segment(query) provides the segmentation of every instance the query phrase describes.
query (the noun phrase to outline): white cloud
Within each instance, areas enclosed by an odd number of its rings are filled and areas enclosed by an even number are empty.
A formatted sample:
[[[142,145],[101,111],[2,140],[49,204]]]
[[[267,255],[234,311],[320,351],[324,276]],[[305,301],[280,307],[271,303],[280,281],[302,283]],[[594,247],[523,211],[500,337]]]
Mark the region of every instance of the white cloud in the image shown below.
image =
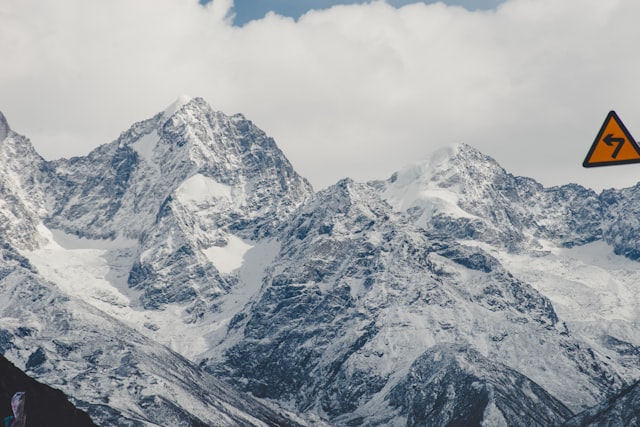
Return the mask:
[[[640,165],[583,170],[581,163],[609,109],[615,109],[630,130],[640,139],[639,86],[635,82],[640,59],[635,44],[640,38],[640,3],[630,0],[510,0],[494,11],[470,12],[459,7],[417,4],[397,9],[380,2],[309,12],[297,22],[274,14],[240,28],[232,27],[227,16],[231,1],[217,0],[206,9],[189,0],[58,0],[52,3],[35,0],[3,0],[0,7],[0,107],[14,129],[30,137],[46,158],[83,154],[97,145],[114,139],[133,122],[149,117],[183,93],[205,97],[214,108],[230,114],[240,111],[274,137],[296,168],[319,189],[347,175],[359,180],[382,178],[440,146],[463,141],[494,157],[513,173],[535,177],[546,185],[576,182],[597,188],[630,185],[640,180]]]

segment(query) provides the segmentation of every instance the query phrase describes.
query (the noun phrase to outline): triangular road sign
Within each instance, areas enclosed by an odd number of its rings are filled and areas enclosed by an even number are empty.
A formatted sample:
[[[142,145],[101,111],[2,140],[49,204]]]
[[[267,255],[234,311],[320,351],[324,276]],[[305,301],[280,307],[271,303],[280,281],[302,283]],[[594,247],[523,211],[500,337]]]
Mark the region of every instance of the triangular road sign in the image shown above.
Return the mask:
[[[620,119],[614,111],[610,111],[601,128],[583,163],[583,167],[592,167],[636,163],[640,163],[640,149]]]

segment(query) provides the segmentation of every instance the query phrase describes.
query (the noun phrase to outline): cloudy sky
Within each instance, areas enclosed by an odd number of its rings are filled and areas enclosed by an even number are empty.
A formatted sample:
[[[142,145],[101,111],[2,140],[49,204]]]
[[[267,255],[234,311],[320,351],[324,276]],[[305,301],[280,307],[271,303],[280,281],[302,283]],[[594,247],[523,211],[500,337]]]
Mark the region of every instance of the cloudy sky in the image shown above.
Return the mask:
[[[395,0],[337,6],[338,1],[302,0],[248,1],[215,0],[204,5],[195,0],[1,0],[0,5],[0,107],[13,129],[30,138],[45,159],[85,154],[96,146],[113,140],[133,123],[151,116],[183,94],[203,97],[216,109],[231,115],[240,111],[274,138],[299,172],[320,189],[346,176],[359,180],[384,178],[405,165],[427,156],[436,148],[463,141],[492,156],[512,173],[533,177],[547,186],[575,182],[597,189],[632,185],[640,180],[640,165],[583,169],[581,164],[609,110],[615,109],[633,136],[640,139],[640,49],[640,3],[636,0],[557,0],[457,1],[429,4]]]

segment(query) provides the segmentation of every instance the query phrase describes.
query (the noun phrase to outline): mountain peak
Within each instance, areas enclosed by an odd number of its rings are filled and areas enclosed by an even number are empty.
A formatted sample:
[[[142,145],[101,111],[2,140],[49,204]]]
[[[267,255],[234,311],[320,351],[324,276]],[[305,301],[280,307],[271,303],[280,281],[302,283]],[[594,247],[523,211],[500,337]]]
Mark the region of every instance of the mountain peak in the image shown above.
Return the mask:
[[[166,120],[171,117],[183,107],[188,104],[196,98],[195,98],[184,94],[180,96],[163,111],[163,116]]]
[[[448,233],[452,233],[451,218],[455,219],[456,227],[461,224],[458,234],[463,235],[468,232],[470,223],[481,223],[482,232],[478,231],[477,235],[483,234],[488,241],[496,241],[498,235],[505,241],[522,241],[522,236],[502,236],[502,229],[514,230],[512,220],[517,216],[512,210],[512,197],[517,199],[515,178],[508,173],[492,158],[465,144],[457,144],[437,151],[428,159],[398,171],[383,186],[382,197],[397,210],[408,212],[413,220],[425,227],[448,228]],[[440,224],[433,218],[450,218],[445,221],[447,225]]]
[[[5,117],[1,111],[0,112],[0,141],[4,140],[8,135],[10,129],[7,121]]]
[[[428,164],[434,166],[446,161],[449,161],[467,153],[476,153],[479,151],[474,148],[466,144],[460,143],[452,144],[442,147],[434,151],[428,159]]]
[[[448,146],[435,151],[426,163],[429,170],[434,172],[448,170],[454,168],[460,172],[474,168],[481,167],[485,167],[502,169],[495,160],[469,145],[462,143]]]
[[[388,180],[389,188],[399,190],[403,193],[407,191],[413,192],[428,189],[450,189],[458,193],[462,193],[465,187],[480,185],[487,182],[492,182],[496,177],[507,173],[495,160],[466,144],[455,144],[438,149],[429,157],[406,167],[395,173]]]

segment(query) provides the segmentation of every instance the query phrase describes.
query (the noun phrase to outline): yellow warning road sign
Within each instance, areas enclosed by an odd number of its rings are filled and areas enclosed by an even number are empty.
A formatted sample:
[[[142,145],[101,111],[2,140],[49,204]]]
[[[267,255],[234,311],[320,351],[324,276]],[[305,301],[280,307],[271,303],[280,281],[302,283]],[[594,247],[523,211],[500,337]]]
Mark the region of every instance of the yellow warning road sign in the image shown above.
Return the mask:
[[[640,149],[618,116],[614,111],[610,111],[602,126],[583,163],[583,167],[592,167],[636,163],[640,163]]]

